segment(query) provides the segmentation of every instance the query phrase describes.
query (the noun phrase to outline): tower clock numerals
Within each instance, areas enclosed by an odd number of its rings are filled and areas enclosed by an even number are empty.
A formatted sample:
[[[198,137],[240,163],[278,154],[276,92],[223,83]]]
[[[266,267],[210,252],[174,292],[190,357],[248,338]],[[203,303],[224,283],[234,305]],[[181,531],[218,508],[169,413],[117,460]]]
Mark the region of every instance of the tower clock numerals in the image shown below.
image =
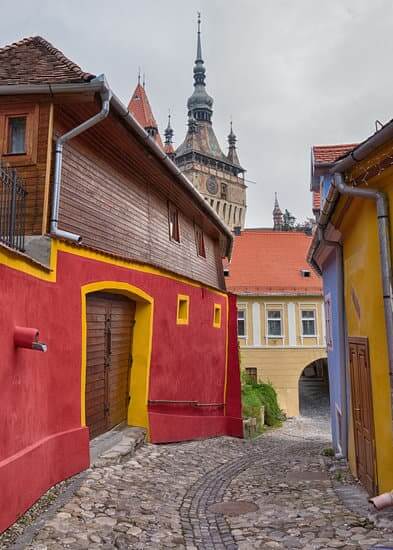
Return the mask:
[[[218,191],[218,184],[215,177],[213,176],[209,176],[209,177],[207,180],[207,191],[211,194],[216,194]]]

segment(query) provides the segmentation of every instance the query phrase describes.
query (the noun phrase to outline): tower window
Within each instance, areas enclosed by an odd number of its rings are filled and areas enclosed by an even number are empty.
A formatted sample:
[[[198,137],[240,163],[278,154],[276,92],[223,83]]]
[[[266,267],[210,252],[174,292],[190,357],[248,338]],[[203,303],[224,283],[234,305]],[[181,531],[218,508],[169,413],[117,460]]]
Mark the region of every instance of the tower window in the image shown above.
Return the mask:
[[[224,202],[223,208],[222,215],[225,221],[226,211],[226,206],[227,206]]]
[[[221,186],[221,198],[225,200],[227,200],[228,190],[228,186],[224,183],[222,183]]]
[[[233,222],[236,224],[237,209],[236,205],[234,208],[233,215]]]

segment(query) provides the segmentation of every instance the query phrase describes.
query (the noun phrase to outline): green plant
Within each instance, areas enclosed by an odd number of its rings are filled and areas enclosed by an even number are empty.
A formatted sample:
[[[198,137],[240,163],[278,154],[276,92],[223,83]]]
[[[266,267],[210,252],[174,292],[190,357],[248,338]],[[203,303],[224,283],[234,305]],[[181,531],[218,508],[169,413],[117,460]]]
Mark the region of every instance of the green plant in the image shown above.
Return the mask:
[[[324,448],[321,454],[324,456],[329,457],[334,457],[334,449],[330,448]]]
[[[270,382],[264,383],[259,383],[252,379],[244,373],[242,373],[242,390],[243,416],[248,417],[253,417],[257,418],[257,428],[259,432],[262,428],[260,418],[260,410],[263,405],[265,409],[265,424],[269,426],[279,426],[285,418],[284,414],[281,410],[278,404],[277,394],[273,386]]]

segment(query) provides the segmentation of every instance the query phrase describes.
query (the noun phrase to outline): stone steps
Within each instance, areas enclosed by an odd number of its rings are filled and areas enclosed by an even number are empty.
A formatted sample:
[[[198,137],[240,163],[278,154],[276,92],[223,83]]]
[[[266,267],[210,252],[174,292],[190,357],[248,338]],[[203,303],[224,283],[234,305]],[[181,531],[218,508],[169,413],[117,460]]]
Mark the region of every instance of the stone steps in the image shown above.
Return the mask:
[[[135,454],[136,450],[144,444],[146,440],[146,430],[136,427],[131,427],[125,426],[111,431],[96,438],[92,441],[90,449],[91,467],[96,468],[119,464],[129,460]]]

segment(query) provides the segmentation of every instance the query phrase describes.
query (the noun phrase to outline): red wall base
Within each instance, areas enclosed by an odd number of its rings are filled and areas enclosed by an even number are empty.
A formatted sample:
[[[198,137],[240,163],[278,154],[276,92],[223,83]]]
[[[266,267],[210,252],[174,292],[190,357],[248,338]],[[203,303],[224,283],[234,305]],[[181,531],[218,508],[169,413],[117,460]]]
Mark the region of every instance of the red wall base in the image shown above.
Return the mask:
[[[24,513],[39,497],[55,484],[89,467],[89,440],[87,428],[80,428],[58,433],[45,438],[0,463],[0,486],[1,490],[0,505],[0,532],[6,529]]]

